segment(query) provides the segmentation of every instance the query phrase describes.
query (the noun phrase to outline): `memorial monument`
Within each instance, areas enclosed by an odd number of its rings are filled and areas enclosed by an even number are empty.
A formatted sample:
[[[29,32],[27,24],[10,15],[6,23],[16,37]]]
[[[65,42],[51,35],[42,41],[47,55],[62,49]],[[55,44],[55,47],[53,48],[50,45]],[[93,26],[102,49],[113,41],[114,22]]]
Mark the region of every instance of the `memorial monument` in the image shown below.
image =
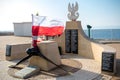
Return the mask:
[[[68,14],[68,19],[71,21],[67,21],[66,24],[66,28],[62,35],[59,37],[58,37],[51,41],[42,41],[37,43],[38,48],[42,54],[59,66],[60,64],[61,66],[61,57],[58,48],[59,46],[61,49],[62,54],[76,54],[80,56],[88,58],[93,59],[99,62],[100,65],[101,63],[102,69],[100,70],[108,71],[108,70],[112,72],[113,73],[115,73],[115,65],[116,59],[115,61],[116,50],[110,47],[106,46],[102,44],[97,43],[93,41],[87,36],[86,35],[83,30],[81,25],[81,21],[77,21],[78,17],[79,17],[78,8],[78,3],[76,2],[75,6],[73,3],[72,6],[69,2],[68,9],[69,13]],[[36,55],[34,56],[32,55],[29,61],[29,66],[23,69],[18,72],[16,72],[15,76],[22,78],[28,77],[29,74],[29,76],[36,72],[41,70],[48,71],[53,69],[57,67],[57,66],[51,63],[45,59],[43,58],[45,57],[40,57],[40,54],[36,53],[34,53],[38,55],[36,57]],[[106,56],[110,56],[109,60],[110,59],[112,58],[112,60],[107,62],[112,62],[112,64],[113,66],[109,68],[109,66],[104,66],[104,64],[107,60],[104,59],[104,55],[106,58]],[[24,74],[22,73],[27,70],[29,71]],[[107,52],[107,55],[106,54]],[[22,74],[24,75],[21,75]]]
[[[77,21],[78,17],[79,17],[78,8],[78,3],[76,2],[75,6],[73,3],[71,6],[69,2],[68,9],[69,13],[68,14],[68,19],[71,21],[67,21],[66,24],[66,28],[64,32],[60,37],[55,39],[55,40],[58,44],[59,47],[61,47],[62,51],[61,50],[62,54],[77,54],[83,57],[89,58],[98,61],[101,66],[101,71],[105,72],[103,71],[109,72],[113,74],[115,74],[116,70],[116,50],[113,48],[109,46],[104,45],[96,42],[92,40],[87,36],[86,35],[83,30],[81,25],[81,21]],[[106,61],[106,57],[108,58]]]

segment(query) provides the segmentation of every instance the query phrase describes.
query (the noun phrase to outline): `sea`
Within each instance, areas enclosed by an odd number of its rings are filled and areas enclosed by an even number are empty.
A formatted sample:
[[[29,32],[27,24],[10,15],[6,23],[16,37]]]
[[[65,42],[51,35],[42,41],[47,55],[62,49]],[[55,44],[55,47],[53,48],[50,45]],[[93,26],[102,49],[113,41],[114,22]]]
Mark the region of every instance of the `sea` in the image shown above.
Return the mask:
[[[90,32],[90,38],[94,39],[98,39],[109,40],[120,40],[120,29],[91,29]],[[88,30],[84,30],[84,31],[88,37]]]
[[[100,40],[98,39],[103,40],[120,40],[120,29],[91,29],[90,32],[90,38],[95,39],[97,39]],[[14,34],[14,31],[0,31],[0,36],[6,34]],[[86,28],[84,31],[87,36],[88,36],[88,31]]]

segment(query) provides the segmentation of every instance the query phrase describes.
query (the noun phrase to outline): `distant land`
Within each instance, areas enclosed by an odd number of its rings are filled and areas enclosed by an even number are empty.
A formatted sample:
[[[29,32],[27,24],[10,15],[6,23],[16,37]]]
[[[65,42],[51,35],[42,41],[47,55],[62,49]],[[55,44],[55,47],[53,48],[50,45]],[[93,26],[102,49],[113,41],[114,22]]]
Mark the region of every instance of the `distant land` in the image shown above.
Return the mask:
[[[0,31],[0,36],[10,35],[14,35],[14,32],[12,31]]]

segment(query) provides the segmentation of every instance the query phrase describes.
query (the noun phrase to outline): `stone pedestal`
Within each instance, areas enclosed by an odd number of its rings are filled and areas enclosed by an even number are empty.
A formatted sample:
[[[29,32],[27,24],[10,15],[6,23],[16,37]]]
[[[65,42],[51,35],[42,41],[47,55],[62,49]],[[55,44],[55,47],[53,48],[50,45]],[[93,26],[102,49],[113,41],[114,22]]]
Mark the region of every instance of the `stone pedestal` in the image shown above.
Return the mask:
[[[58,65],[62,64],[61,63],[60,56],[57,43],[54,41],[43,41],[39,43],[38,42],[38,46],[42,54],[44,55]],[[29,65],[34,65],[40,67],[40,69],[47,71],[48,71],[56,67],[55,65],[38,56],[34,56],[30,58]]]

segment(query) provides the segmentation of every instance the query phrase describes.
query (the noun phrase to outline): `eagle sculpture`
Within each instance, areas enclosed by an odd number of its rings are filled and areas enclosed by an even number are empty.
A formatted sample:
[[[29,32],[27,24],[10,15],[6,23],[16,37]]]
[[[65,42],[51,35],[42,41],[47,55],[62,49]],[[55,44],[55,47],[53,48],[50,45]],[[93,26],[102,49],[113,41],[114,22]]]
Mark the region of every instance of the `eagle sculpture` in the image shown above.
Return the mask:
[[[68,11],[69,11],[68,15],[68,19],[73,20],[71,21],[76,21],[79,16],[79,13],[77,12],[78,10],[78,3],[76,2],[75,6],[73,3],[72,6],[69,2],[68,7]]]

